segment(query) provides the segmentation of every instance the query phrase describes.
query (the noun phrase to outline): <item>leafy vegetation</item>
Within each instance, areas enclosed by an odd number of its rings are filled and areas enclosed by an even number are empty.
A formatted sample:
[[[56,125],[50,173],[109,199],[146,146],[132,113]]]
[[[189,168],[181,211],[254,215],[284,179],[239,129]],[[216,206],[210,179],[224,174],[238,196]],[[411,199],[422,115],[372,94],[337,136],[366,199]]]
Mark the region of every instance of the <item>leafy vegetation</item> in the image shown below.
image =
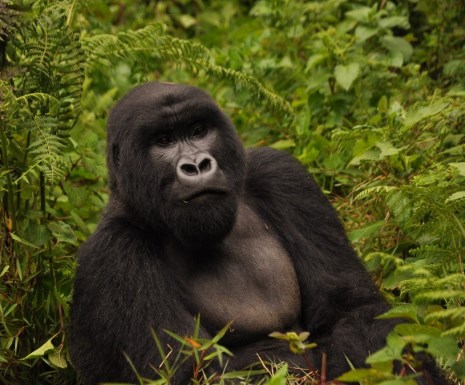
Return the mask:
[[[2,194],[0,233],[0,375],[4,384],[69,384],[77,382],[67,354],[66,337],[76,249],[94,229],[107,200],[104,129],[107,113],[114,101],[133,85],[151,79],[193,83],[208,90],[233,119],[246,145],[267,145],[290,151],[306,166],[337,207],[353,243],[394,308],[384,317],[404,317],[412,323],[399,325],[389,337],[385,348],[369,357],[370,369],[354,370],[340,380],[377,384],[382,382],[411,383],[411,378],[391,375],[394,360],[415,366],[413,358],[404,348],[432,353],[456,380],[465,380],[465,279],[463,258],[465,254],[465,70],[464,27],[465,5],[462,1],[434,0],[352,0],[168,1],[100,0],[94,1],[0,0],[0,190]],[[215,340],[191,342],[191,354],[214,360],[219,354],[202,355],[201,347],[222,353]],[[283,367],[269,373],[268,385],[300,382]],[[218,383],[217,377],[200,377],[197,370],[196,382]],[[325,383],[324,375],[313,380]]]

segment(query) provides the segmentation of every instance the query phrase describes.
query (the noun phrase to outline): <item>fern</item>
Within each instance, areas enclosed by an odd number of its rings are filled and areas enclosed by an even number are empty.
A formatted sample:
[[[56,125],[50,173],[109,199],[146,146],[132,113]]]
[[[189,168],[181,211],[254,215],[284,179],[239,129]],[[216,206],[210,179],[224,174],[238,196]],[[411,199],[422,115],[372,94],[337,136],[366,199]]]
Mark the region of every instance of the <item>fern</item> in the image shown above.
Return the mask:
[[[463,339],[465,334],[465,323],[464,321],[461,325],[451,328],[446,331],[441,335],[445,336],[452,336],[457,337]]]
[[[245,88],[255,96],[263,98],[275,109],[289,114],[293,112],[288,102],[269,90],[254,78],[243,73],[216,65],[208,49],[200,44],[193,42],[172,37],[166,34],[166,28],[160,24],[154,24],[135,31],[121,32],[115,35],[100,34],[81,40],[88,59],[86,64],[88,70],[99,68],[107,68],[113,65],[116,61],[121,60],[137,63],[150,63],[155,59],[162,62],[170,61],[178,65],[185,65],[193,72],[204,70],[209,76],[232,81],[236,86]]]
[[[407,221],[411,218],[412,214],[412,209],[413,205],[410,197],[408,193],[401,189],[397,189],[388,194],[386,201],[386,204],[392,212],[397,222],[402,225],[407,223]]]
[[[357,200],[373,196],[383,195],[387,193],[397,189],[397,187],[393,186],[372,186],[374,187],[369,187],[364,189],[356,195],[355,199]]]
[[[449,320],[465,320],[465,308],[451,308],[449,309],[444,309],[436,311],[434,311],[425,316],[425,321]]]
[[[459,290],[453,290],[445,289],[441,290],[427,291],[423,289],[421,293],[420,293],[415,296],[415,300],[418,302],[429,302],[444,301],[442,300],[449,301],[458,301],[456,300],[465,301],[465,293],[463,289]]]
[[[36,125],[35,132],[35,139],[30,145],[28,149],[30,155],[38,168],[49,181],[60,181],[64,176],[66,169],[66,165],[62,154],[67,145],[64,139],[58,135],[52,133],[59,125],[59,120],[55,117],[36,117],[35,121]]]
[[[49,182],[56,183],[62,179],[68,167],[68,163],[62,155],[66,148],[69,131],[74,125],[80,113],[80,101],[84,70],[83,52],[80,46],[79,35],[71,30],[66,23],[67,19],[64,9],[59,7],[47,8],[33,23],[21,27],[15,42],[17,59],[21,61],[28,76],[18,78],[19,92],[14,102],[10,103],[10,108],[14,103],[16,114],[11,108],[9,118],[11,126],[22,132],[23,128],[30,132],[29,147],[26,151],[33,166],[27,170],[34,173],[42,172]]]
[[[413,303],[420,307],[429,309],[424,319],[425,323],[437,326],[442,325],[442,335],[464,338],[465,334],[465,293],[464,289],[465,285],[465,276],[459,273],[447,275],[441,278],[435,277],[431,273],[425,277],[411,278],[400,283],[400,287],[402,291],[409,294]],[[438,309],[438,305],[443,307]]]
[[[438,259],[443,261],[450,260],[455,257],[455,253],[451,249],[440,246],[436,243],[433,242],[432,244],[424,244],[412,249],[408,252],[413,256],[424,259],[431,260]],[[437,240],[437,237],[434,238]]]

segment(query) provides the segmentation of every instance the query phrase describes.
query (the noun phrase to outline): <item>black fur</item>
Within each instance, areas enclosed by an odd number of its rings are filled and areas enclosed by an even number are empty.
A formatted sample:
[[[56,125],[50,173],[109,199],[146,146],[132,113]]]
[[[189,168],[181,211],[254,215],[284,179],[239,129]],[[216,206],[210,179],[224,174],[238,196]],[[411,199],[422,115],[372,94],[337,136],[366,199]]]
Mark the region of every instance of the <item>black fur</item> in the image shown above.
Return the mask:
[[[328,359],[328,377],[333,378],[348,369],[346,357],[356,366],[363,366],[368,354],[381,348],[395,321],[373,319],[388,308],[350,245],[334,210],[304,168],[287,154],[267,148],[244,150],[231,123],[206,93],[194,87],[157,83],[150,83],[135,89],[119,102],[110,115],[108,126],[108,158],[111,198],[98,229],[79,250],[73,302],[70,347],[73,362],[87,384],[91,385],[105,381],[132,381],[135,375],[121,352],[126,352],[142,375],[152,376],[161,359],[149,330],[154,329],[165,345],[176,345],[162,330],[169,329],[180,335],[192,335],[195,316],[200,313],[203,327],[201,332],[204,337],[211,337],[220,329],[228,311],[237,315],[237,329],[225,337],[224,342],[235,354],[228,368],[238,368],[257,361],[257,352],[272,358],[299,362],[299,358],[290,354],[285,345],[267,337],[271,331],[308,330],[319,345],[312,357],[316,368],[320,367],[321,352],[326,351]],[[186,201],[180,198],[192,185],[184,183],[176,172],[176,163],[185,152],[196,152],[200,148],[218,164],[217,175],[207,183],[228,193],[207,195],[199,200]],[[176,135],[176,147],[156,145],[156,138],[161,132]],[[199,124],[208,127],[207,139],[190,140],[191,129]],[[187,365],[177,373],[173,384],[187,384],[192,366]],[[224,287],[237,295],[244,306],[233,298],[221,297]],[[196,180],[192,183],[196,188],[205,182]],[[242,262],[246,265],[242,275],[240,269]],[[269,312],[260,310],[269,305]]]

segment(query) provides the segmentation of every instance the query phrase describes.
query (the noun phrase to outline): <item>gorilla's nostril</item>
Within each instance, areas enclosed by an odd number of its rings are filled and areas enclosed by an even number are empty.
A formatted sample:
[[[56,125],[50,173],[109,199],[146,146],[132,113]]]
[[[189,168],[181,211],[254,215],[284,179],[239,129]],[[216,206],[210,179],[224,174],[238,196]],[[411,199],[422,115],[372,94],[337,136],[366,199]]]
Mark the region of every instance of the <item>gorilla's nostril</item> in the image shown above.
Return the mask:
[[[186,175],[191,176],[198,175],[199,173],[199,172],[196,166],[192,164],[182,164],[180,168]]]
[[[209,171],[212,168],[210,159],[208,158],[206,158],[200,162],[199,167],[200,173],[204,173]]]

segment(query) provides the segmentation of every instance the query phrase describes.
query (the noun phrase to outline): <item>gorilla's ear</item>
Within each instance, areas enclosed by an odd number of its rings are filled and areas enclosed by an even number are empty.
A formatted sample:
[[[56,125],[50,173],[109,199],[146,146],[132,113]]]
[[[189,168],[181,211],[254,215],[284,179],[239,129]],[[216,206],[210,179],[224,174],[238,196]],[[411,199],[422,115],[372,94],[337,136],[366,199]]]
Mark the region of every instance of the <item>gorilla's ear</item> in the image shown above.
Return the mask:
[[[113,144],[112,147],[112,156],[114,164],[117,167],[119,167],[120,163],[120,150],[118,145],[117,144]]]

